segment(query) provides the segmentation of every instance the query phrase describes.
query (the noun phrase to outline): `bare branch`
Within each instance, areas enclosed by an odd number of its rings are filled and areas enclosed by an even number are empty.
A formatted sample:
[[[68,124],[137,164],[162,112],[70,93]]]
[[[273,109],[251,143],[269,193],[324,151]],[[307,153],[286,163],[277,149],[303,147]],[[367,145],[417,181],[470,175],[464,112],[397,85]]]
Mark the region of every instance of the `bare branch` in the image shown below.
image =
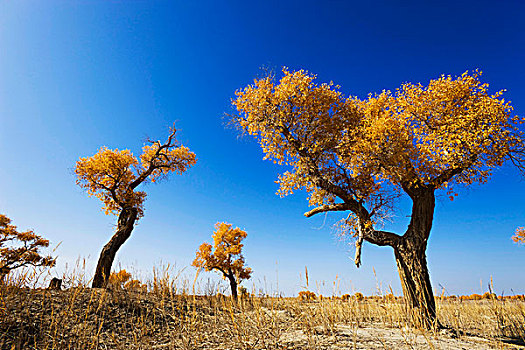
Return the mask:
[[[336,204],[325,205],[318,207],[315,208],[305,213],[304,212],[304,216],[309,218],[310,217],[316,214],[329,211],[344,211],[351,210],[351,206],[345,203],[334,203]]]
[[[130,183],[129,188],[133,190],[148,178],[148,176],[152,174],[154,170],[159,168],[159,165],[155,164],[153,160],[160,157],[162,154],[162,150],[176,146],[176,141],[175,137],[176,131],[175,127],[173,126],[167,140],[164,144],[160,144],[160,141],[155,141],[154,144],[158,144],[159,146],[156,151],[147,169],[139,174],[139,175],[134,181]]]
[[[360,220],[358,219],[359,220],[358,225],[358,237],[355,244],[356,249],[354,262],[355,262],[356,267],[359,268],[361,264],[361,250],[364,237],[362,226]]]

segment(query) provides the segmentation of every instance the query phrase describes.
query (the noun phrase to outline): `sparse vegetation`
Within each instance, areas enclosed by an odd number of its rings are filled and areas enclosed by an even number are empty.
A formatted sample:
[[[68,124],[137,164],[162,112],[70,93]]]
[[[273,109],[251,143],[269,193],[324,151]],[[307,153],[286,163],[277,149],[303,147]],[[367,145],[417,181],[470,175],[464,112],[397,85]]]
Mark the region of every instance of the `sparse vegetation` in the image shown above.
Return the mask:
[[[490,348],[507,349],[513,344],[525,344],[525,302],[522,296],[475,298],[466,299],[459,297],[436,298],[438,315],[448,330],[443,332],[408,327],[409,321],[401,299],[392,295],[366,297],[360,294],[315,298],[316,293],[303,291],[300,298],[291,298],[245,295],[235,303],[232,299],[216,293],[206,295],[199,281],[189,282],[167,269],[157,269],[154,278],[148,281],[136,281],[144,288],[127,288],[134,279],[126,270],[111,274],[109,282],[119,288],[91,289],[80,271],[62,277],[69,288],[59,291],[33,287],[47,283],[37,271],[25,271],[12,274],[5,285],[0,286],[0,349],[281,349],[332,349],[337,348],[376,349],[485,349]]]

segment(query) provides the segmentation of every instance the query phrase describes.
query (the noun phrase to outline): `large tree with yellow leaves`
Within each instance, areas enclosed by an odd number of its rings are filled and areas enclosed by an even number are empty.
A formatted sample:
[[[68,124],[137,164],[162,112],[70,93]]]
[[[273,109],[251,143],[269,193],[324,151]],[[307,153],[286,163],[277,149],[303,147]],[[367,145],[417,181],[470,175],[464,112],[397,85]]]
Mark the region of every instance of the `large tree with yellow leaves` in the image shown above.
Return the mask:
[[[196,253],[196,257],[191,265],[205,269],[205,271],[210,271],[215,270],[220,272],[224,278],[229,280],[233,300],[237,300],[237,292],[238,284],[243,280],[250,279],[252,270],[245,266],[245,260],[242,254],[242,240],[247,237],[247,233],[239,228],[232,228],[232,225],[222,222],[215,223],[215,230],[212,236],[213,240],[213,246],[208,243],[202,243]]]
[[[426,262],[426,249],[433,222],[436,190],[445,191],[452,199],[459,187],[487,181],[494,169],[509,160],[522,168],[523,142],[518,129],[519,119],[511,115],[512,106],[501,97],[502,92],[489,94],[488,85],[480,82],[480,72],[465,73],[457,78],[442,76],[426,85],[405,83],[394,94],[387,90],[363,100],[356,97],[345,97],[334,84],[316,84],[315,76],[304,71],[284,71],[280,80],[267,76],[238,91],[233,102],[239,113],[232,118],[240,128],[258,140],[267,158],[288,168],[279,178],[279,195],[287,195],[298,189],[305,189],[309,194],[309,204],[316,207],[304,214],[308,217],[328,211],[347,211],[350,215],[344,220],[346,228],[356,237],[356,266],[361,263],[361,246],[364,241],[381,246],[391,246],[394,252],[405,300],[413,322],[425,327],[437,326],[435,303]],[[401,195],[407,195],[412,201],[411,220],[404,234],[381,230],[381,223],[394,207],[395,199]]]
[[[98,261],[92,284],[94,288],[105,287],[109,278],[113,261],[118,250],[130,236],[135,224],[143,215],[143,204],[146,197],[146,192],[136,190],[139,185],[148,182],[155,182],[166,177],[171,172],[181,174],[196,163],[196,155],[186,147],[178,144],[175,135],[177,130],[173,127],[167,140],[163,143],[159,141],[150,141],[143,147],[140,161],[128,150],[111,150],[103,147],[93,156],[79,159],[76,164],[75,172],[77,176],[77,184],[86,190],[90,196],[95,196],[102,201],[104,213],[118,215],[116,231],[110,240],[103,248]]]

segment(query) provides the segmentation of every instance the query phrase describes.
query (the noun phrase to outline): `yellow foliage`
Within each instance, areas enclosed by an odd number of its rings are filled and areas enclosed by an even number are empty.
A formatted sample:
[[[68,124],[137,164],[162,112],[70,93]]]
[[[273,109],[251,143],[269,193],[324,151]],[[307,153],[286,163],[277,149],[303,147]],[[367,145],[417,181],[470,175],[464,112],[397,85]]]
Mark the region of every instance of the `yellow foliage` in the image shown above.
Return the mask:
[[[77,176],[77,183],[81,188],[85,189],[90,196],[95,196],[101,200],[106,214],[117,214],[125,207],[138,209],[138,217],[143,217],[143,204],[146,197],[146,192],[136,190],[137,186],[148,181],[154,182],[166,176],[172,171],[181,174],[196,163],[196,155],[186,147],[177,144],[175,137],[176,129],[172,127],[170,135],[165,143],[149,141],[149,145],[144,146],[140,161],[128,150],[113,150],[103,147],[93,156],[79,159],[76,164],[75,172]]]
[[[309,205],[319,206],[321,210],[350,210],[362,220],[361,224],[370,226],[391,211],[395,198],[402,192],[413,191],[419,188],[442,189],[453,199],[456,194],[456,186],[487,181],[493,169],[509,159],[522,168],[523,156],[523,144],[518,127],[522,121],[511,115],[512,105],[501,97],[502,91],[489,95],[488,85],[480,81],[481,71],[467,72],[456,78],[445,76],[430,81],[428,85],[405,83],[394,93],[387,91],[361,99],[351,96],[346,99],[335,85],[315,83],[316,76],[304,71],[290,71],[284,67],[282,77],[278,82],[271,76],[255,80],[253,84],[237,91],[232,103],[240,113],[233,120],[245,132],[257,138],[267,158],[279,164],[289,165],[290,169],[279,176],[279,196],[287,195],[304,188],[309,194]],[[355,229],[359,221],[350,216],[346,223]],[[333,207],[336,202],[350,203],[350,208]],[[371,215],[365,215],[363,209]]]
[[[132,279],[132,275],[125,270],[121,270],[118,272],[112,272],[108,280],[108,284],[114,287],[119,289],[139,291],[140,290],[144,291],[148,288],[144,285],[138,280]]]
[[[0,280],[12,270],[18,268],[26,266],[40,266],[51,267],[55,265],[56,259],[49,256],[44,256],[40,254],[39,249],[49,246],[49,241],[36,234],[32,230],[19,232],[16,226],[11,224],[11,219],[0,213]]]
[[[108,284],[109,283],[113,285],[121,287],[127,282],[131,279],[131,273],[129,273],[125,270],[122,270],[118,272],[112,272],[109,278]]]
[[[316,300],[317,297],[315,293],[310,291],[300,291],[298,295],[299,299],[305,301],[312,300]]]
[[[524,244],[525,244],[525,227],[518,227],[515,232],[515,234],[512,238],[513,241],[517,243]]]
[[[103,209],[106,214],[112,213],[117,214],[124,206],[128,205],[138,208],[141,215],[143,211],[143,203],[146,196],[144,192],[135,191],[128,186],[139,177],[137,172],[138,161],[129,150],[111,150],[105,147],[102,147],[94,156],[82,158],[76,163],[77,184],[86,190],[89,196],[94,196],[100,199],[104,204]]]
[[[252,270],[244,266],[245,260],[242,254],[242,250],[243,244],[240,242],[247,237],[247,233],[239,228],[232,229],[232,225],[222,222],[215,223],[215,230],[212,236],[214,242],[213,246],[207,243],[203,243],[196,252],[196,257],[191,266],[203,268],[207,271],[218,270],[223,274],[223,279],[229,276],[234,278],[239,282],[251,277]]]

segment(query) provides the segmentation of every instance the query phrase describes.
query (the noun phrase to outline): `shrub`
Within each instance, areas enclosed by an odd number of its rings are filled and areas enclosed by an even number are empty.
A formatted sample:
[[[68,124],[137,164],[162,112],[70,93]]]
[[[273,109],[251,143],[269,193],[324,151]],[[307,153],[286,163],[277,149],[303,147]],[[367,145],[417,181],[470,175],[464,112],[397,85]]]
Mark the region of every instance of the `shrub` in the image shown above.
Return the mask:
[[[145,291],[147,288],[147,286],[142,284],[139,280],[132,279],[132,275],[125,270],[122,270],[118,272],[112,272],[108,280],[108,286],[117,289],[132,290],[136,291],[141,290]]]
[[[387,301],[391,302],[396,300],[396,298],[393,293],[390,293],[386,295],[382,298],[386,301]]]
[[[317,298],[315,293],[310,291],[300,291],[298,295],[299,299],[304,301],[311,300],[316,300],[316,298]]]

